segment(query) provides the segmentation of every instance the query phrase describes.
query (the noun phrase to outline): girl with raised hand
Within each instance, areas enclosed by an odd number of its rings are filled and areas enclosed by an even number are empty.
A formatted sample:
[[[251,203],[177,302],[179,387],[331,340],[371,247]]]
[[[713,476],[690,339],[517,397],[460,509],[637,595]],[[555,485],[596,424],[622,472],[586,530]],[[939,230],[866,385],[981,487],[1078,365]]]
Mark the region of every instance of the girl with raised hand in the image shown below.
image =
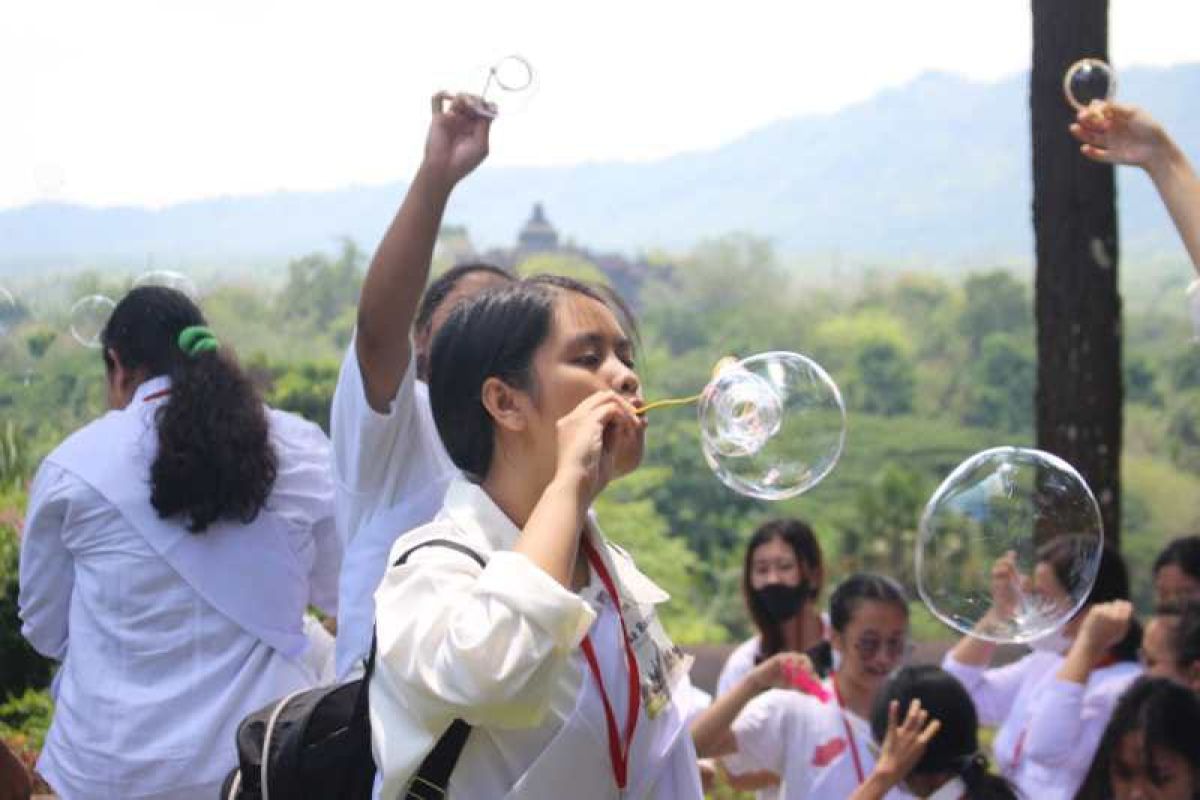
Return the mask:
[[[1200,796],[1200,699],[1194,692],[1168,679],[1147,677],[1139,680],[1123,695],[1113,711],[1083,785],[1075,796],[1075,800],[1195,800]]]
[[[346,553],[340,587],[336,671],[341,679],[354,672],[369,652],[375,611],[372,596],[385,571],[389,551],[400,535],[432,520],[457,469],[443,447],[429,407],[428,370],[431,342],[455,304],[486,289],[512,280],[501,268],[481,263],[458,265],[429,282],[434,247],[448,200],[455,187],[484,161],[488,153],[491,117],[480,113],[477,100],[440,92],[432,97],[432,114],[421,164],[411,181],[403,201],[372,258],[361,290],[355,334],[344,357],[332,403],[331,424],[337,492],[337,518]]]
[[[1041,798],[1068,798],[1073,795],[1090,764],[1104,726],[1121,693],[1142,673],[1137,657],[1142,632],[1132,614],[1127,571],[1119,553],[1107,547],[1102,553],[1096,580],[1080,611],[1060,630],[1030,644],[1035,651],[1006,666],[989,668],[996,645],[975,637],[965,636],[946,656],[941,666],[965,685],[984,725],[999,726],[992,749],[1002,773],[1024,794]],[[1044,548],[1031,580],[1039,593],[1050,598],[1065,597],[1072,552],[1066,540],[1057,540]],[[994,570],[993,613],[1006,614],[1006,589],[1019,579],[1010,558],[1001,559]]]
[[[610,481],[635,469],[642,457],[645,421],[636,411],[642,402],[629,321],[615,301],[569,279],[542,277],[491,290],[456,306],[435,338],[430,361],[430,399],[439,434],[462,477],[451,484],[437,518],[397,542],[390,567],[377,593],[378,662],[371,686],[371,719],[375,756],[382,772],[382,796],[395,797],[410,788],[419,765],[455,719],[472,726],[444,789],[450,798],[700,798],[696,755],[685,725],[688,662],[661,629],[654,607],[668,596],[638,571],[630,557],[606,541],[587,508]]]
[[[854,574],[835,588],[830,600],[831,641],[836,667],[830,678],[828,697],[788,690],[770,690],[750,700],[751,692],[742,693],[744,709],[730,709],[720,696],[691,726],[701,756],[720,756],[731,774],[765,770],[782,776],[780,797],[790,800],[809,798],[847,798],[865,781],[875,765],[868,720],[875,697],[890,673],[904,661],[908,642],[908,606],[904,592],[891,578],[869,574]],[[888,796],[903,797],[897,790]]]
[[[986,758],[979,749],[977,716],[973,702],[961,684],[952,676],[934,665],[907,666],[892,677],[876,698],[871,718],[871,725],[875,740],[881,744],[881,755],[873,773],[852,800],[875,800],[899,783],[917,797],[933,800],[1017,800],[1018,795],[1006,780],[989,772]],[[911,713],[917,708],[935,722],[921,728],[922,717]],[[898,724],[899,709],[911,709],[904,724]]]
[[[20,613],[25,637],[43,654],[62,663],[51,686],[56,708],[37,768],[60,798],[214,798],[236,759],[233,733],[245,715],[288,693],[327,679],[323,663],[332,643],[304,614],[310,604],[333,614],[341,551],[334,524],[328,440],[315,424],[265,407],[230,351],[220,344],[195,305],[182,293],[162,287],[135,288],[117,304],[101,335],[111,411],[70,436],[42,462],[32,485],[20,560]]]

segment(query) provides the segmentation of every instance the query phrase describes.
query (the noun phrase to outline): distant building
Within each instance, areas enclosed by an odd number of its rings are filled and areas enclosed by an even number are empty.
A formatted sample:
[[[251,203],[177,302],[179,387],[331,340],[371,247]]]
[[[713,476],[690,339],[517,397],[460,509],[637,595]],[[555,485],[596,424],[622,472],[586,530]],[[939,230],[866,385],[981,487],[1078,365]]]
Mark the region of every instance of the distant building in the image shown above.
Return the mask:
[[[481,255],[471,252],[470,256],[456,259],[456,263],[478,259],[514,271],[528,258],[539,255],[563,255],[589,262],[602,272],[617,292],[628,302],[637,307],[641,288],[648,278],[670,279],[672,266],[630,260],[616,253],[598,253],[570,243],[561,245],[559,233],[547,217],[543,204],[539,202],[534,204],[530,217],[518,232],[516,244],[512,247],[491,249]]]

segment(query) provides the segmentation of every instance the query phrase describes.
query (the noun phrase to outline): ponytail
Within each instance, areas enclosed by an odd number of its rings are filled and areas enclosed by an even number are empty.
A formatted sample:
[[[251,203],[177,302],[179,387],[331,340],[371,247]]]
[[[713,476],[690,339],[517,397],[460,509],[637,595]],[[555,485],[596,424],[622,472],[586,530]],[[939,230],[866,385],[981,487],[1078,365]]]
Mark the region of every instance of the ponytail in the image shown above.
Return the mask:
[[[979,751],[961,760],[959,775],[967,789],[967,799],[972,800],[1018,800],[1019,796],[1013,786],[1004,778],[990,772],[987,758]]]
[[[179,291],[149,285],[132,290],[114,310],[101,336],[107,365],[112,369],[111,350],[126,370],[144,370],[148,377],[168,376],[172,382],[169,397],[157,412],[158,452],[150,471],[151,503],[161,518],[183,517],[190,532],[201,533],[217,520],[253,521],[267,500],[277,475],[277,460],[269,438],[269,425],[262,401],[230,351],[220,346],[194,303]]]

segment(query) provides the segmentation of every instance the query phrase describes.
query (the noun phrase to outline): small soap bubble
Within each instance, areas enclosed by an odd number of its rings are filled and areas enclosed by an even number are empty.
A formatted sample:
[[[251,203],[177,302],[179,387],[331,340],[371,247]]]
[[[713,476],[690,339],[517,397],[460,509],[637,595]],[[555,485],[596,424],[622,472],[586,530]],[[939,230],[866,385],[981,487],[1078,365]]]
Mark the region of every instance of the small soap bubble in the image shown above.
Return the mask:
[[[1111,100],[1115,94],[1117,81],[1114,70],[1104,61],[1096,58],[1086,58],[1075,62],[1065,73],[1063,85],[1066,99],[1077,110],[1082,110],[1093,102]]]
[[[115,302],[105,295],[93,294],[79,299],[71,308],[69,327],[73,338],[81,345],[91,348],[101,348],[100,336],[115,306]]]
[[[176,290],[186,295],[194,302],[199,302],[199,293],[193,280],[185,274],[168,270],[152,270],[144,273],[134,280],[133,289],[145,286],[160,286]]]
[[[933,494],[924,511],[919,528],[915,567],[919,595],[935,616],[959,632],[996,642],[1029,642],[1049,634],[1068,622],[1083,604],[1095,581],[1104,542],[1099,505],[1085,481],[1070,464],[1051,454],[1034,449],[1001,447],[980,452],[958,466]]]

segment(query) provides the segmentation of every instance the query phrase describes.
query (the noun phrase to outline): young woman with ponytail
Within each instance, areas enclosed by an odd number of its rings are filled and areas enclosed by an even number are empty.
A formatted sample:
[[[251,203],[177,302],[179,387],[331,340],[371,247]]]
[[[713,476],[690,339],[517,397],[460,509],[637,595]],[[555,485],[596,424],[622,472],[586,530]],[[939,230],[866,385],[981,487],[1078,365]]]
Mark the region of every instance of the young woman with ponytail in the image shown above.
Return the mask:
[[[897,784],[917,797],[929,800],[1017,800],[1018,794],[1005,779],[989,772],[987,759],[980,750],[977,733],[978,719],[973,702],[963,686],[952,676],[934,665],[906,666],[892,677],[875,698],[871,716],[871,727],[874,738],[881,746],[880,757],[872,774],[851,800],[876,800]],[[919,724],[925,717],[938,723],[931,736],[923,736],[930,728]],[[900,713],[906,710],[905,724],[898,723]]]
[[[61,798],[212,798],[235,761],[234,730],[244,715],[287,693],[312,686],[327,676],[318,662],[329,658],[330,643],[304,615],[309,604],[334,613],[341,552],[334,524],[328,440],[317,427],[294,416],[266,408],[229,350],[221,345],[193,302],[180,292],[160,287],[135,288],[116,307],[101,336],[111,411],[68,437],[42,462],[31,489],[20,563],[20,612],[25,636],[37,650],[61,663],[54,682],[55,712],[37,768]]]

